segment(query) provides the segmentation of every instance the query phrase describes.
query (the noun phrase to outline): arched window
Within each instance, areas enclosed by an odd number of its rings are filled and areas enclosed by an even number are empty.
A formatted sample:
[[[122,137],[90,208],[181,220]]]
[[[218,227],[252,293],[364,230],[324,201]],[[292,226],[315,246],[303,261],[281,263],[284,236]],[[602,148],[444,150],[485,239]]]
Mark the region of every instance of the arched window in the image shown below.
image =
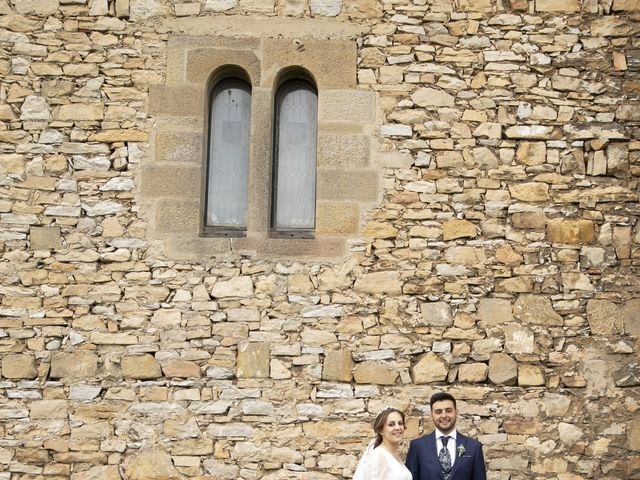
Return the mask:
[[[231,236],[243,236],[246,230],[246,220],[248,197],[249,147],[251,108],[251,86],[240,78],[225,78],[218,82],[211,91],[210,104],[207,186],[205,229],[212,233]]]
[[[275,102],[274,154],[272,216],[272,233],[276,236],[303,237],[313,237],[315,225],[316,177],[317,109],[317,90],[308,80],[294,79],[283,82],[276,91]]]

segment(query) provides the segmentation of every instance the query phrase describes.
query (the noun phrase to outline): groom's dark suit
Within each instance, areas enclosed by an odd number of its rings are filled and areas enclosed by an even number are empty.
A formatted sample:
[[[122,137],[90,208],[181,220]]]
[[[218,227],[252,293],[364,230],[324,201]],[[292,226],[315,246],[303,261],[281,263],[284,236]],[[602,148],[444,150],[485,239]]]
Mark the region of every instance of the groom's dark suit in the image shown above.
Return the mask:
[[[411,441],[407,455],[406,464],[412,475],[413,480],[444,480],[444,475],[438,457],[435,432],[418,438]],[[456,432],[455,460],[448,480],[486,480],[485,466],[481,442]],[[464,451],[460,454],[461,450],[463,445]]]

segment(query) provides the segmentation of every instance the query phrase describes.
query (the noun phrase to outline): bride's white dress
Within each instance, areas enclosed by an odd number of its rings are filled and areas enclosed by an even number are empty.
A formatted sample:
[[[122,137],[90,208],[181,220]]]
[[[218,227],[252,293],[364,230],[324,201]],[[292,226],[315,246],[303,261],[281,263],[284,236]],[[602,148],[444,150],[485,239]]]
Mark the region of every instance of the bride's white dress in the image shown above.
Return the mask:
[[[389,452],[381,446],[379,446],[371,451],[363,460],[363,464],[358,466],[354,480],[360,479],[365,480],[412,480],[411,474],[404,464],[400,462]]]

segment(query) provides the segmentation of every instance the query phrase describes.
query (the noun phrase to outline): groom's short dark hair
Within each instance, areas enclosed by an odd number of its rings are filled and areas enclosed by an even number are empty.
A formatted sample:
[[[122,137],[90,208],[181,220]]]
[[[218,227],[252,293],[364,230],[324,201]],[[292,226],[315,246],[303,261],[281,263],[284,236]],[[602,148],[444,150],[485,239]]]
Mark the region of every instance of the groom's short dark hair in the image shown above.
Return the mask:
[[[439,392],[434,394],[433,394],[430,399],[430,408],[432,408],[434,403],[438,402],[439,401],[449,400],[453,402],[455,408],[457,409],[456,399],[450,394],[446,392]]]

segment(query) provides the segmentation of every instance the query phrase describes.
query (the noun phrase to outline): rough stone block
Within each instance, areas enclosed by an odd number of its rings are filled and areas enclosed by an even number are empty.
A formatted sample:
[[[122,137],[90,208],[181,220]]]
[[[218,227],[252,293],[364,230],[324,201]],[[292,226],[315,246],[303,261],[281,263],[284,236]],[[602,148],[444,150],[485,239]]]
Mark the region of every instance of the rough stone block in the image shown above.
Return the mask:
[[[62,121],[94,121],[101,120],[104,115],[104,105],[101,103],[90,103],[86,104],[76,103],[71,103],[69,104],[63,105],[54,110],[54,119]]]
[[[243,343],[238,345],[237,360],[237,378],[269,378],[270,354],[270,350],[268,344],[255,342],[257,343]]]
[[[563,319],[553,308],[549,299],[544,296],[524,294],[519,296],[514,304],[513,309],[514,317],[522,322],[538,325],[555,326],[563,326]]]
[[[538,210],[538,211],[514,213],[511,217],[514,228],[523,229],[544,230],[546,225],[546,218],[542,209]]]
[[[250,297],[254,294],[252,278],[248,276],[240,276],[224,281],[220,281],[215,284],[212,289],[211,294],[214,298],[229,297]]]
[[[526,182],[526,183],[510,185],[509,187],[509,191],[512,197],[523,202],[544,202],[549,200],[549,185],[542,182]]]
[[[613,0],[612,9],[614,12],[633,11],[640,11],[640,3],[636,0]]]
[[[535,340],[533,331],[527,327],[524,327],[517,324],[508,324],[503,328],[505,339],[505,349],[507,353],[522,354],[529,354],[534,352],[535,346],[534,340]]]
[[[168,362],[162,366],[162,370],[165,376],[171,378],[200,378],[202,375],[200,368],[197,363],[192,361],[180,360],[174,360]]]
[[[518,163],[529,166],[539,165],[546,163],[546,154],[547,150],[545,142],[530,142],[526,141],[519,144],[516,153],[516,159]]]
[[[324,361],[322,377],[324,380],[333,381],[350,382],[353,377],[352,373],[353,367],[353,359],[350,351],[346,349],[341,349],[341,350],[326,352]]]
[[[446,364],[433,352],[428,352],[422,356],[418,362],[411,368],[411,376],[414,384],[424,384],[444,381],[447,377],[448,371]]]
[[[573,13],[580,11],[580,0],[536,0],[535,6],[536,12],[550,12]]]
[[[420,305],[420,309],[422,318],[422,323],[427,326],[444,327],[452,326],[454,321],[450,305],[445,302],[425,302]]]
[[[144,480],[157,479],[176,480],[181,477],[178,471],[174,468],[171,456],[166,452],[156,449],[148,449],[141,451],[135,455],[127,455],[123,464],[126,477],[131,480]]]
[[[394,365],[387,364],[380,362],[371,361],[369,362],[362,362],[355,367],[353,375],[356,383],[363,384],[393,385],[400,374]]]
[[[512,386],[517,383],[518,367],[517,362],[506,353],[498,353],[491,355],[489,362],[488,379],[494,384]]]
[[[558,243],[575,244],[587,244],[592,242],[595,238],[595,225],[593,221],[584,219],[574,220],[556,218],[548,221],[547,226],[547,234],[549,241]]]
[[[67,419],[67,400],[39,400],[37,401],[33,401],[30,406],[30,415],[31,419]]]
[[[453,107],[455,104],[455,97],[454,97],[443,90],[425,87],[414,92],[411,96],[412,101],[417,105],[421,107]]]
[[[39,227],[31,226],[29,236],[31,250],[47,250],[59,248],[61,245],[61,232],[60,227],[56,226],[52,227]]]
[[[484,363],[464,363],[459,366],[458,375],[458,382],[477,383],[484,382],[487,377],[489,367]]]
[[[152,355],[146,354],[147,355],[126,356],[121,359],[122,376],[126,379],[149,380],[151,379],[160,378],[162,375],[161,367]]]
[[[477,235],[477,231],[475,225],[467,220],[453,219],[443,223],[443,240],[453,240],[459,238],[475,238]]]
[[[484,298],[480,300],[478,307],[477,314],[479,320],[489,325],[496,325],[510,322],[513,318],[511,302],[507,299],[489,298]]]
[[[383,222],[370,222],[366,224],[363,230],[363,235],[369,238],[376,239],[385,239],[394,238],[398,235],[398,231],[391,223]]]
[[[401,291],[400,277],[397,271],[381,271],[361,275],[356,279],[354,287],[355,291],[364,293],[393,294],[399,294]]]
[[[56,379],[60,378],[81,379],[93,379],[97,373],[97,365],[98,359],[97,355],[91,352],[83,351],[79,351],[74,353],[66,353],[62,352],[54,354],[51,361],[50,377]]]
[[[524,364],[519,366],[518,371],[518,384],[520,387],[535,386],[541,386],[545,384],[545,378],[543,370],[539,366]]]
[[[5,354],[2,359],[2,377],[10,379],[35,379],[37,376],[37,366],[34,356],[27,354]]]
[[[624,326],[624,317],[619,306],[610,301],[604,300],[590,299],[587,303],[586,312],[589,325],[592,335],[600,335],[609,336],[622,334]]]

